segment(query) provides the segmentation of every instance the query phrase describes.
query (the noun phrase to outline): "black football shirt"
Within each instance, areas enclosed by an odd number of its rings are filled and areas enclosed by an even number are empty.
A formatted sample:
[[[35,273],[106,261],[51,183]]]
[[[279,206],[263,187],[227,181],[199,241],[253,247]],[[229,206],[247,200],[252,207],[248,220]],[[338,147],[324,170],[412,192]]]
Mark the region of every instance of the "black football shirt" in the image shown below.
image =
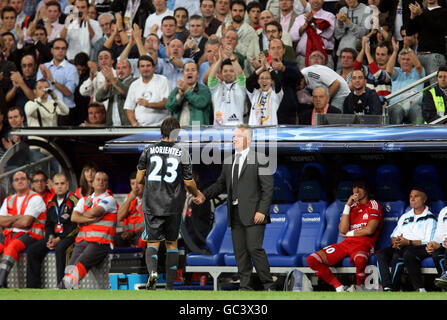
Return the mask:
[[[140,170],[146,170],[145,183],[143,198],[143,212],[152,214],[158,216],[167,216],[177,214],[181,214],[186,200],[186,193],[183,180],[192,180],[192,165],[190,156],[188,150],[178,144],[171,142],[162,141],[146,147],[140,156],[137,168]]]

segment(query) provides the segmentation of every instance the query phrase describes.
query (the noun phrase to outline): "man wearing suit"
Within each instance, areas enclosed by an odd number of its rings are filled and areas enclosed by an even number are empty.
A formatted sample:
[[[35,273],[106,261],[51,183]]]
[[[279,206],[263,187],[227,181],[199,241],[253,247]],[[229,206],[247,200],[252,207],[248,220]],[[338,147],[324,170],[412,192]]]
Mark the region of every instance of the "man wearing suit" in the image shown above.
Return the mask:
[[[221,174],[217,181],[203,192],[203,197],[194,198],[195,204],[202,204],[206,198],[210,199],[217,196],[226,190],[228,195],[227,201],[229,226],[231,227],[234,252],[240,278],[240,291],[253,290],[250,286],[250,280],[252,272],[253,263],[265,290],[273,290],[274,284],[270,273],[269,264],[265,252],[262,247],[265,229],[265,225],[270,222],[269,212],[273,194],[273,178],[271,174],[266,174],[267,168],[259,163],[259,154],[250,148],[252,136],[252,130],[249,126],[242,124],[235,127],[233,138],[233,144],[236,152],[231,162],[227,158],[223,165]]]
[[[189,26],[189,31],[190,35],[184,46],[185,50],[184,57],[194,59],[195,63],[199,63],[199,60],[202,56],[205,51],[205,45],[208,39],[207,35],[205,33],[205,23],[203,17],[198,15],[194,15],[190,17]]]

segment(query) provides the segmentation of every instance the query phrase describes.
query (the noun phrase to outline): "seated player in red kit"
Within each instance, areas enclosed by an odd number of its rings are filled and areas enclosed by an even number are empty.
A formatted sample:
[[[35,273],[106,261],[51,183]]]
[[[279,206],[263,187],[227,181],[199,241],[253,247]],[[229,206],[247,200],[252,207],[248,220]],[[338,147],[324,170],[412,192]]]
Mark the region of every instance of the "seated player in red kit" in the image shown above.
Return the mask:
[[[310,268],[316,271],[316,275],[327,283],[333,286],[337,292],[342,292],[346,290],[328,267],[338,263],[347,256],[350,256],[350,261],[356,268],[356,286],[352,286],[350,290],[360,290],[364,289],[364,282],[366,277],[365,270],[370,254],[374,252],[375,243],[379,236],[383,223],[383,212],[380,204],[376,201],[370,199],[370,193],[369,188],[366,182],[362,180],[358,180],[353,182],[353,193],[349,198],[345,206],[340,220],[339,229],[341,236],[347,238],[341,242],[330,245],[308,256],[307,263]]]

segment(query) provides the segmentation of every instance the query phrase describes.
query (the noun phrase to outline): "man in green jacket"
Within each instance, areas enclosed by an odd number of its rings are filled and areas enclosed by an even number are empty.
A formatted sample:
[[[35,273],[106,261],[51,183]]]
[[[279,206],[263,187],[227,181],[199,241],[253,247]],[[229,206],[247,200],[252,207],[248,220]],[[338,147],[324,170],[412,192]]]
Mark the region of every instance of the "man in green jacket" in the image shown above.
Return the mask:
[[[107,126],[129,126],[130,124],[129,119],[128,121],[126,110],[124,110],[124,104],[130,84],[135,80],[132,76],[132,69],[128,60],[119,60],[116,65],[116,73],[117,77],[114,76],[111,68],[102,71],[106,80],[105,86],[99,89],[96,95],[96,100],[100,102],[107,100],[109,100],[106,116],[106,122]]]
[[[208,87],[198,83],[199,74],[197,65],[193,62],[187,62],[183,68],[183,80],[177,80],[177,87],[170,93],[166,105],[166,109],[173,113],[174,117],[179,119],[181,126],[189,126],[193,124],[193,122],[198,122],[202,125],[208,125],[212,122],[210,118],[212,113],[211,93]]]

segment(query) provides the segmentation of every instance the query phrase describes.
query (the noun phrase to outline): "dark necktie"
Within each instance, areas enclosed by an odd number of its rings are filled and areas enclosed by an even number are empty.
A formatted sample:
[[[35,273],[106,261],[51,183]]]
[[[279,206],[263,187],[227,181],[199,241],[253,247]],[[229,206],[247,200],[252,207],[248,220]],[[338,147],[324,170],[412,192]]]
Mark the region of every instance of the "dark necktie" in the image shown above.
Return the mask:
[[[238,188],[239,168],[239,162],[241,155],[242,154],[236,153],[235,155],[235,159],[233,172],[232,183],[232,200],[233,202],[237,200],[238,198]]]

